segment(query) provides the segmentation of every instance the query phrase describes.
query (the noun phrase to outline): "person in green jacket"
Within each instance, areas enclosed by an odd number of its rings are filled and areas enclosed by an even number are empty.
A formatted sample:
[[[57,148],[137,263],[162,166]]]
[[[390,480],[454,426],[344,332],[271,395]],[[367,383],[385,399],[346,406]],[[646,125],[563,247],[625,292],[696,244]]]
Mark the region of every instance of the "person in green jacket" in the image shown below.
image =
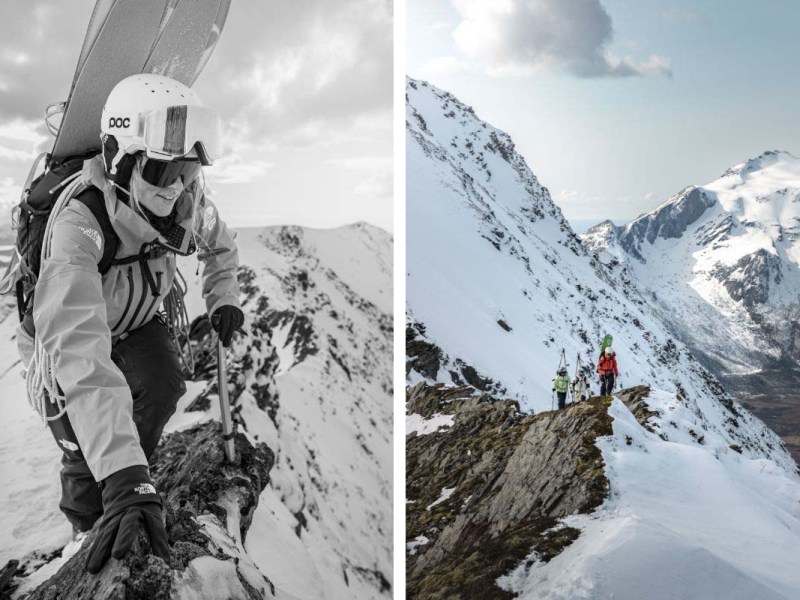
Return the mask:
[[[557,375],[552,382],[552,390],[556,393],[558,402],[558,410],[565,408],[566,402],[566,398],[570,383],[569,377],[567,375],[567,369],[563,367],[557,371]]]

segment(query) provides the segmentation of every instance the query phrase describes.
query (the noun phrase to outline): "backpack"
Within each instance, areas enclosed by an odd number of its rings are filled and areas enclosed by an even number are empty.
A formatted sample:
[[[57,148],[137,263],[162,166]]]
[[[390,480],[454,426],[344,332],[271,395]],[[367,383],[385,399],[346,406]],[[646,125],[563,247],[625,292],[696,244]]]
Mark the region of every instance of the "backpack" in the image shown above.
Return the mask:
[[[6,275],[4,290],[10,292],[12,288],[16,296],[18,315],[28,333],[34,334],[32,314],[34,292],[41,265],[41,256],[45,233],[49,217],[59,197],[67,184],[81,171],[84,161],[98,153],[94,152],[83,156],[69,158],[50,168],[31,182],[23,194],[23,198],[16,209],[17,229],[15,252],[16,267]],[[105,243],[98,270],[104,276],[112,266],[119,244],[119,239],[110,222],[102,193],[93,187],[84,190],[74,197],[88,207],[99,223]]]

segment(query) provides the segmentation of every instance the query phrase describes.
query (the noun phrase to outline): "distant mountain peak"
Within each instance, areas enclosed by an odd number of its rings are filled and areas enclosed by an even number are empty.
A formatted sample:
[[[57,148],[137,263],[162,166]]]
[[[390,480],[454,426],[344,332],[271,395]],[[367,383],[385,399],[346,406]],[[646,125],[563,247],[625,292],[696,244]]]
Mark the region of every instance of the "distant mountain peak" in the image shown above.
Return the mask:
[[[728,169],[721,177],[728,177],[732,175],[737,175],[742,176],[765,168],[774,165],[779,162],[798,162],[800,159],[789,152],[784,150],[768,150],[753,158],[751,158]]]

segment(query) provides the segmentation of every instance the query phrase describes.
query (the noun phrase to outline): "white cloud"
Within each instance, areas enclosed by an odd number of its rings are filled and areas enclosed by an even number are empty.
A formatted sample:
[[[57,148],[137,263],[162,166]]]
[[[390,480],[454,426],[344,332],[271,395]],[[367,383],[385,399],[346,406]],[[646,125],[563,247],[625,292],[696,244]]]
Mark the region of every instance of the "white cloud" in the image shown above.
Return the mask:
[[[238,184],[251,182],[263,176],[271,169],[275,168],[276,164],[261,160],[246,160],[241,155],[235,154],[223,158],[215,162],[213,166],[205,169],[205,177],[213,184]]]
[[[620,77],[650,75],[671,76],[669,60],[661,56],[653,55],[643,61],[615,55],[608,49],[613,37],[612,21],[599,0],[497,0],[490,2],[479,0],[450,0],[461,17],[461,21],[453,34],[457,46],[468,56],[480,63],[491,75],[526,75],[543,70],[562,71],[578,77]]]
[[[326,163],[330,165],[358,171],[369,170],[377,170],[379,169],[391,171],[393,164],[393,157],[388,157],[363,156],[361,157],[356,157],[332,159],[327,160]]]
[[[391,198],[393,194],[393,179],[391,173],[385,174],[376,175],[365,180],[356,185],[353,192],[358,196],[375,199],[380,199]]]
[[[391,124],[393,47],[392,36],[392,6],[389,0],[306,0],[302,5],[256,2],[233,6],[218,49],[196,85],[204,100],[230,120],[237,119],[245,123],[252,142],[262,139],[282,147],[315,145],[328,139],[340,139],[358,119],[378,113]]]
[[[458,74],[466,72],[469,68],[469,63],[452,56],[441,56],[432,59],[420,68],[419,73],[420,77],[426,79],[434,79],[438,77]]]
[[[23,183],[15,178],[8,176],[0,177],[0,238],[3,234],[7,234],[11,224],[11,216],[12,208],[19,203]]]
[[[9,148],[0,144],[0,159],[14,161],[24,161],[29,162],[36,158],[36,152],[19,149]]]
[[[41,133],[38,128],[40,127],[41,121],[18,119],[17,119],[0,124],[0,138],[30,143],[36,146],[47,140],[49,137]]]
[[[567,189],[562,189],[555,198],[559,201],[568,202],[577,198],[579,193],[575,190]]]

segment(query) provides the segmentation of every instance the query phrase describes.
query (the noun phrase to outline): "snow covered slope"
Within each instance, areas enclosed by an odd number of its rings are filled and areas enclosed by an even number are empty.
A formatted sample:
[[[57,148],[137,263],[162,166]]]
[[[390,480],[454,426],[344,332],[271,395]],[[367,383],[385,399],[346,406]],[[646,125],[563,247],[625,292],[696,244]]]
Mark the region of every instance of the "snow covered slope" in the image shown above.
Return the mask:
[[[800,315],[800,159],[788,153],[771,151],[733,167],[717,180],[702,186],[691,186],[665,201],[659,208],[620,228],[604,222],[582,236],[584,241],[613,272],[623,265],[666,323],[723,382],[732,393],[785,438],[796,459],[800,459],[800,407],[796,392],[800,374],[800,332],[796,321]]]
[[[539,411],[551,408],[551,381],[559,364],[560,351],[564,347],[572,375],[578,353],[591,374],[604,333],[612,334],[624,384],[647,382],[659,388],[709,396],[719,393],[718,384],[700,367],[659,321],[624,271],[614,275],[587,251],[515,148],[509,136],[477,118],[472,109],[448,94],[424,82],[409,80],[407,88],[407,311],[412,330],[444,351],[441,369],[409,372],[411,384],[422,378],[449,383],[465,381],[464,364],[520,400],[524,408]]]
[[[233,397],[242,408],[242,430],[252,442],[265,442],[276,454],[270,484],[262,493],[244,546],[248,556],[284,597],[302,599],[390,598],[392,575],[392,318],[392,239],[385,231],[363,223],[331,230],[317,230],[289,227],[239,230],[240,276],[246,334],[235,341],[229,359],[229,378]],[[5,484],[0,497],[0,562],[24,558],[29,565],[63,547],[70,537],[70,528],[58,510],[59,452],[51,437],[26,402],[13,340],[14,314],[0,324],[0,385],[3,390],[0,412],[0,466]],[[202,349],[197,355],[200,380],[192,383],[166,430],[181,431],[218,416],[214,362]],[[182,272],[188,277],[190,317],[204,312],[195,258],[182,259]]]
[[[498,581],[501,586],[522,598],[551,600],[633,598],[671,600],[675,598],[743,600],[788,600],[796,597],[800,581],[795,559],[800,549],[800,480],[782,452],[766,453],[759,459],[741,456],[741,444],[775,444],[774,434],[744,411],[736,415],[720,405],[700,404],[673,394],[653,390],[644,399],[654,415],[643,424],[632,415],[627,397],[614,399],[608,413],[613,417],[613,435],[598,440],[612,491],[604,505],[590,515],[569,516],[561,524],[581,530],[580,537],[562,553],[547,563],[534,554]],[[718,426],[734,418],[738,427],[727,430]]]
[[[408,501],[420,530],[408,531],[410,575],[416,576],[420,599],[459,583],[453,577],[431,578],[426,574],[447,573],[465,545],[495,557],[529,539],[528,555],[499,577],[499,589],[480,597],[542,599],[680,598],[793,599],[800,581],[791,559],[800,551],[800,482],[796,466],[778,436],[734,401],[675,335],[647,289],[639,288],[616,229],[609,222],[591,232],[609,251],[599,260],[580,242],[506,134],[479,120],[471,109],[449,94],[421,81],[407,81],[407,227],[409,447],[418,467],[409,476]],[[613,335],[624,387],[646,385],[617,394],[606,410],[613,419],[610,435],[596,430],[609,492],[602,505],[588,513],[562,506],[591,464],[579,450],[564,457],[564,472],[576,474],[551,501],[525,503],[531,495],[549,487],[548,464],[540,469],[522,468],[551,450],[539,442],[550,438],[554,449],[576,445],[583,403],[551,415],[551,383],[563,347],[573,372],[577,354],[592,365],[605,332]],[[475,416],[486,397],[464,400],[447,396],[462,388],[431,388],[441,399],[411,402],[426,384],[464,384],[516,399],[534,416],[507,411],[484,425],[489,438],[474,446]],[[543,549],[527,536],[530,527],[556,514],[562,527],[578,529],[575,542]],[[661,229],[674,235],[710,202],[708,195],[695,193],[677,210],[685,221],[673,219]],[[435,470],[446,448],[454,448],[453,462]],[[495,465],[508,443],[513,451],[507,463]],[[494,474],[475,483],[476,471]],[[469,598],[469,586],[458,591]]]
[[[594,251],[605,252],[628,265],[637,282],[652,293],[659,307],[686,339],[723,369],[730,372],[751,372],[785,356],[797,361],[800,357],[800,339],[796,324],[800,310],[800,159],[785,152],[770,151],[731,168],[718,179],[704,186],[691,186],[665,201],[660,207],[621,228],[610,228],[606,222],[586,233],[583,239]]]

